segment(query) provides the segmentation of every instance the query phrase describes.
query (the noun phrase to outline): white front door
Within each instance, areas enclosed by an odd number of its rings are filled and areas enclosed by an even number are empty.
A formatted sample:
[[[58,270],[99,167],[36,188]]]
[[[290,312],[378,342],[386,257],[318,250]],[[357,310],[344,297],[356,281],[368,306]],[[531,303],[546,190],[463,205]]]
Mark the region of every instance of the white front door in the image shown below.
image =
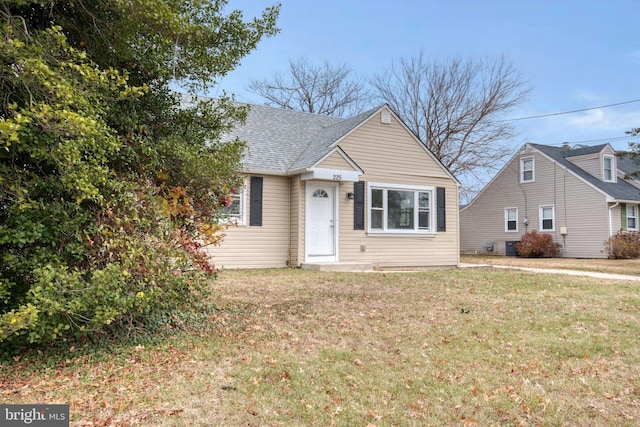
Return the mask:
[[[336,236],[337,224],[335,223],[336,209],[336,185],[331,183],[307,183],[307,187],[306,196],[307,200],[306,207],[306,249],[307,261],[336,261]]]

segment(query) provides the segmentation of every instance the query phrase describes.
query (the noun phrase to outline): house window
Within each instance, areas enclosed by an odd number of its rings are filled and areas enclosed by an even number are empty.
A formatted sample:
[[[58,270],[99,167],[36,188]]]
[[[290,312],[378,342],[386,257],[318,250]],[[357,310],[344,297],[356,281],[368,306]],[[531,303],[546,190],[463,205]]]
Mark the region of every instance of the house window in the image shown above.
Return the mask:
[[[433,232],[433,187],[424,187],[370,183],[369,188],[369,232],[374,233],[420,234]]]
[[[505,208],[505,232],[518,232],[518,208]]]
[[[520,180],[522,183],[527,182],[532,182],[535,180],[534,167],[534,157],[528,157],[520,159],[520,164],[521,176]]]
[[[554,231],[555,223],[554,225],[555,219],[554,205],[548,206],[540,206],[540,231]]]
[[[609,182],[613,182],[615,181],[614,170],[615,169],[614,164],[614,157],[605,155],[603,158],[603,180]]]
[[[236,194],[231,194],[232,201],[231,205],[223,208],[223,214],[229,221],[234,222],[238,224],[244,224],[245,222],[244,216],[245,206],[245,193],[244,188],[240,188]]]
[[[626,207],[626,212],[627,230],[638,230],[637,211],[638,213],[637,205],[627,204]]]

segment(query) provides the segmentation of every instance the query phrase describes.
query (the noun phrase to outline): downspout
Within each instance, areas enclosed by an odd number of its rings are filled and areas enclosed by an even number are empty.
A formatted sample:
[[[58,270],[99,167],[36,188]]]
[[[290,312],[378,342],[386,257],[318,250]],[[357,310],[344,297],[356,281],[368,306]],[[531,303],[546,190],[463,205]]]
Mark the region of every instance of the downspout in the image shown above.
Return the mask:
[[[609,237],[612,237],[613,235],[612,215],[611,213],[613,208],[617,207],[619,204],[619,202],[614,202],[616,203],[610,206],[609,207],[608,215],[609,223]]]
[[[288,247],[286,265],[290,268],[292,267],[291,262],[292,240],[291,242],[292,234],[292,229],[291,231],[292,223],[292,215],[293,213],[291,207],[291,199],[292,185],[293,185],[291,175],[288,178],[288,211],[289,213],[288,218],[289,218],[288,225]]]

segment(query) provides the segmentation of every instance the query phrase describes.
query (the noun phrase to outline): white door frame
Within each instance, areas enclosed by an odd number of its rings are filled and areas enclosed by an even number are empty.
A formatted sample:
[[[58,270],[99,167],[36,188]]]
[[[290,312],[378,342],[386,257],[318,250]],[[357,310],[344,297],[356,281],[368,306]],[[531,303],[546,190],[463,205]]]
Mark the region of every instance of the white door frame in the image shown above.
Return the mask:
[[[339,233],[338,214],[338,184],[333,182],[319,181],[306,181],[305,198],[305,262],[334,262],[338,261],[338,237]],[[309,216],[312,194],[319,188],[324,189],[332,195],[333,199],[333,255],[314,256],[309,254],[310,230],[310,214]]]

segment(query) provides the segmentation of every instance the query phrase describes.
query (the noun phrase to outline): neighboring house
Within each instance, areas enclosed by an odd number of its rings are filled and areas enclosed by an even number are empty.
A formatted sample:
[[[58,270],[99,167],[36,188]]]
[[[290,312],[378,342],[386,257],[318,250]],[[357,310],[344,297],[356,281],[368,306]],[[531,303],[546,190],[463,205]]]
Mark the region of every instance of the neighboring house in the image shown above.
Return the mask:
[[[640,168],[630,159],[618,158],[609,143],[591,147],[570,148],[566,143],[562,148],[528,143],[519,151],[469,204],[462,208],[460,213],[462,253],[490,253],[502,255],[515,255],[515,244],[525,232],[534,230],[551,235],[560,248],[560,256],[579,258],[600,258],[608,256],[604,251],[604,242],[620,230],[638,230],[639,220],[640,189],[633,182],[624,179],[625,174]]]
[[[233,215],[238,226],[230,226],[220,246],[207,249],[218,268],[304,267],[313,268],[342,265],[351,268],[437,266],[457,266],[459,259],[458,182],[450,173],[415,136],[386,104],[349,119],[344,119],[255,105],[251,105],[246,123],[233,131],[230,137],[237,137],[248,144],[243,166],[247,183],[234,202]]]

